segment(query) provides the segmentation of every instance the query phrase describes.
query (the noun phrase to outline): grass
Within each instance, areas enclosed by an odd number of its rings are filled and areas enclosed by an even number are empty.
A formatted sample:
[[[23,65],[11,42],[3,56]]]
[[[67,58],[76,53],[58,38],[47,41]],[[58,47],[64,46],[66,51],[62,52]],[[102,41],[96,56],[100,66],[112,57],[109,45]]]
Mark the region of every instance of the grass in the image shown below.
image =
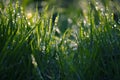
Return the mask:
[[[61,14],[58,14],[55,20],[54,24],[52,20],[54,9],[50,15],[47,14],[47,6],[44,11],[39,15],[37,9],[35,13],[31,13],[27,16],[23,8],[17,3],[13,6],[11,2],[6,8],[0,8],[0,80],[118,80],[120,79],[119,74],[120,76],[120,62],[119,64],[120,58],[120,25],[116,24],[114,20],[113,19],[114,16],[112,15],[110,10],[106,8],[106,11],[101,11],[100,9],[96,9],[96,6],[93,0],[89,5],[88,3],[89,9],[88,7],[88,12],[83,15],[82,9],[81,11],[76,11],[77,14],[81,15],[71,20],[75,21],[72,24],[77,26],[77,29],[74,29],[74,27],[69,27],[64,30],[64,32],[59,33],[59,37],[56,32],[59,28],[60,24],[64,26],[60,20]],[[103,0],[105,7],[109,6],[104,2]]]

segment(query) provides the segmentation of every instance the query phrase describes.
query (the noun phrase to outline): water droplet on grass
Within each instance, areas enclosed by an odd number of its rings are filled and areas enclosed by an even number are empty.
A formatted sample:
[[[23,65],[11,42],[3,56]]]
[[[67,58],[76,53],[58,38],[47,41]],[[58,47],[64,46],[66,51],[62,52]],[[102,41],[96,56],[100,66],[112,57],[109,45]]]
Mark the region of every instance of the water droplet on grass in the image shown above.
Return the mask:
[[[22,18],[21,17],[20,13],[17,13],[18,18]]]
[[[68,23],[71,24],[73,22],[72,19],[68,18]]]
[[[30,21],[29,23],[28,21],[28,25],[31,25]]]
[[[1,34],[1,37],[3,37],[3,34]]]
[[[118,26],[116,25],[115,23],[114,27]]]
[[[118,24],[120,24],[120,18],[118,21]]]

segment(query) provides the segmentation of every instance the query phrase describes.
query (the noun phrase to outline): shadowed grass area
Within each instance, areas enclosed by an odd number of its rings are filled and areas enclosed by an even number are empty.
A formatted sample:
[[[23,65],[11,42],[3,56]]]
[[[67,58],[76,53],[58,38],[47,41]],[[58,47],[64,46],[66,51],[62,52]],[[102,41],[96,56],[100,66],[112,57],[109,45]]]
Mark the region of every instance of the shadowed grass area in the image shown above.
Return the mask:
[[[40,15],[36,8],[36,12],[25,13],[24,9],[17,3],[14,5],[11,3],[3,9],[0,6],[0,80],[119,80],[120,78],[120,62],[119,64],[120,58],[120,25],[115,22],[112,14],[110,9],[102,10],[98,8],[94,0],[88,3],[88,11],[84,14],[82,9],[76,11],[77,15],[74,17],[67,20],[62,18],[63,14],[57,14],[54,22],[52,21],[53,17],[54,9],[49,15],[47,9],[48,5]],[[104,6],[108,6],[105,1],[103,1]],[[70,26],[71,27],[59,27],[63,25]]]

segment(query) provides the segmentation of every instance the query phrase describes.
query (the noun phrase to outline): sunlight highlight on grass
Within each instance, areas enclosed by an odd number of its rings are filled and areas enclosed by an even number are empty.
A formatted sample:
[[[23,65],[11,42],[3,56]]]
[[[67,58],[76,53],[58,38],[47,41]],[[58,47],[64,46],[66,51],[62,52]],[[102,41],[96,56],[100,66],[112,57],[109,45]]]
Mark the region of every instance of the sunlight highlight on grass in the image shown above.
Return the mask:
[[[26,12],[27,19],[31,19],[33,16],[32,12],[28,12],[27,14]]]

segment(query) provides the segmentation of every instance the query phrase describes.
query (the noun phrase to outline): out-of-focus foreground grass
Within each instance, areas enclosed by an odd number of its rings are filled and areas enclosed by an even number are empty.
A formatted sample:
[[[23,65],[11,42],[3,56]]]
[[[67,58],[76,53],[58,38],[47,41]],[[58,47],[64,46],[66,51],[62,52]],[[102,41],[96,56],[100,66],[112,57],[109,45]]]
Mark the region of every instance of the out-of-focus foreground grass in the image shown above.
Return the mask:
[[[41,14],[39,14],[37,8],[34,12],[26,13],[23,7],[20,6],[18,2],[13,5],[11,1],[7,6],[3,8],[1,7],[5,5],[0,5],[0,80],[119,80],[120,78],[120,62],[119,64],[120,58],[120,25],[116,24],[113,17],[114,17],[112,12],[107,3],[108,0],[101,0],[104,1],[100,4],[105,8],[100,8],[98,4],[93,0],[91,0],[87,5],[87,13],[82,8],[74,11],[75,15],[72,14],[73,12],[70,14],[68,19],[58,13],[53,23],[53,18],[54,10],[53,8],[51,12],[48,16],[48,7],[46,6]],[[63,21],[64,17],[65,19],[67,20]],[[60,26],[66,26],[61,28]],[[69,17],[71,15],[74,17]],[[69,14],[69,9],[68,12]]]

